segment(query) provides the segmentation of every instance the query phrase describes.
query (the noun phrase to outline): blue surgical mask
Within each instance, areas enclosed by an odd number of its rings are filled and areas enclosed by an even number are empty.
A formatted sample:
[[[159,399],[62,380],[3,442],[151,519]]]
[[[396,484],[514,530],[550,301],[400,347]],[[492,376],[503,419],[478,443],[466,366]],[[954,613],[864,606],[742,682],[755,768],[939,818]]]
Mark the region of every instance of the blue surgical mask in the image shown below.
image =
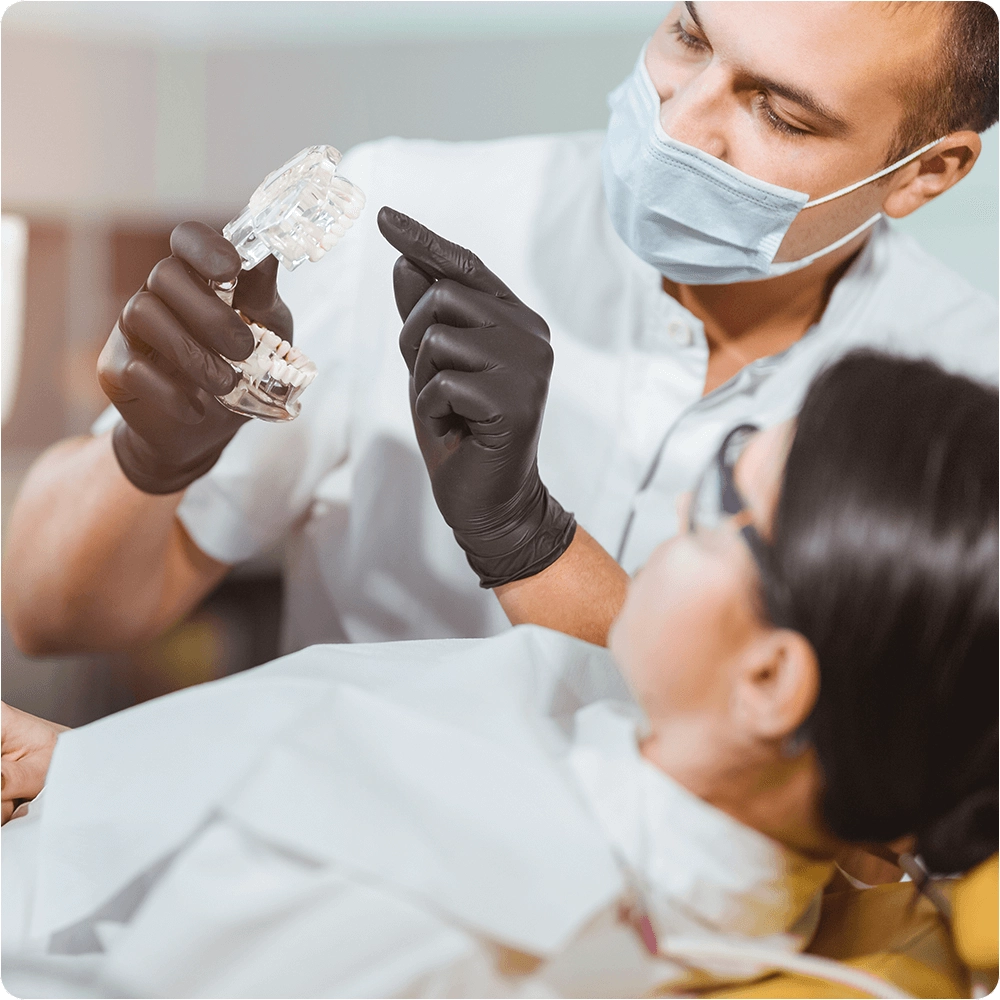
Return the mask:
[[[894,171],[939,143],[938,139],[875,174],[831,194],[811,201],[807,194],[759,180],[702,151],[667,136],[660,123],[660,99],[645,67],[645,45],[632,76],[608,96],[611,115],[603,152],[604,189],[610,217],[618,235],[639,256],[673,281],[687,285],[724,284],[766,279],[797,271],[854,239],[880,219],[880,212],[826,247],[798,260],[776,263],[772,260],[798,212],[838,198]]]

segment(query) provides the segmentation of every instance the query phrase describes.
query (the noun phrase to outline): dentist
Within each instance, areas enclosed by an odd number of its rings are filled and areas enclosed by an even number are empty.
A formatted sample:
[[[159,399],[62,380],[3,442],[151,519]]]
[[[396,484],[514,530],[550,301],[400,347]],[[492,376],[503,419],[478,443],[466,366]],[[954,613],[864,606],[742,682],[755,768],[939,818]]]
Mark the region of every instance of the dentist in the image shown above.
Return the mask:
[[[997,379],[997,306],[890,225],[960,183],[981,153],[980,133],[997,121],[997,16],[986,3],[832,4],[685,3],[675,6],[641,53],[633,73],[611,96],[608,132],[456,144],[388,139],[352,149],[342,167],[374,205],[393,205],[397,213],[370,214],[320,264],[275,281],[263,271],[251,291],[261,311],[294,315],[296,340],[321,370],[298,419],[288,427],[220,419],[211,399],[212,349],[238,359],[247,335],[205,288],[239,266],[221,237],[191,223],[174,233],[172,253],[127,307],[102,356],[99,377],[116,406],[89,436],[60,443],[38,460],[13,511],[4,580],[6,613],[16,641],[30,653],[116,648],[152,637],[189,612],[232,566],[282,543],[285,555],[284,650],[319,642],[489,635],[514,622],[533,621],[603,643],[628,579],[678,526],[675,506],[729,428],[742,421],[767,426],[793,415],[814,373],[845,352],[863,345],[935,360],[948,369],[991,382]],[[436,447],[456,444],[468,457],[461,480],[431,494]],[[164,401],[173,390],[207,398],[203,422],[180,421]],[[174,389],[149,377],[151,352],[170,353]],[[471,421],[511,429],[502,439],[470,441]],[[495,458],[515,477],[496,490]],[[434,405],[421,408],[417,395],[434,382]]]

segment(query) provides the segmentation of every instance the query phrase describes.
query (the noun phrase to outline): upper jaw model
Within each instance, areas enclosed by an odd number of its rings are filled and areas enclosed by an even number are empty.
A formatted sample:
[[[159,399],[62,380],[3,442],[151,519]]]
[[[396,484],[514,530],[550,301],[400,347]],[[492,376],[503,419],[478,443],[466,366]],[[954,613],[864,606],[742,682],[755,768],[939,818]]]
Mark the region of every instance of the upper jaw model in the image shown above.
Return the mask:
[[[243,262],[243,270],[252,269],[271,253],[289,270],[293,270],[306,260],[317,261],[333,247],[359,217],[366,201],[363,192],[336,171],[342,155],[333,146],[314,146],[304,149],[279,169],[268,175],[251,197],[247,207],[223,229],[223,235],[235,246]],[[229,363],[242,374],[237,387],[218,400],[233,411],[271,421],[293,420],[301,411],[300,395],[316,376],[316,365],[302,352],[274,333],[243,316],[254,336],[255,346],[250,356],[242,361]],[[213,284],[220,297],[231,306],[237,281]]]

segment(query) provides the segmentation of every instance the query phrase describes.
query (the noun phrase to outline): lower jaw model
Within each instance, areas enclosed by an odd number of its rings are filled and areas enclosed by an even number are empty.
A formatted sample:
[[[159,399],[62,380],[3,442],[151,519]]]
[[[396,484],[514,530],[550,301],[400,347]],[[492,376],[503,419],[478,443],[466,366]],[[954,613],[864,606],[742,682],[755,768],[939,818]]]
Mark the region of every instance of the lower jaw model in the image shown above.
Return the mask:
[[[314,362],[298,349],[272,332],[244,318],[248,324],[255,340],[255,347],[249,357],[239,362],[230,362],[242,376],[238,386],[228,394],[219,398],[224,405],[241,413],[272,421],[285,421],[293,419],[299,414],[301,407],[300,396],[318,373]]]

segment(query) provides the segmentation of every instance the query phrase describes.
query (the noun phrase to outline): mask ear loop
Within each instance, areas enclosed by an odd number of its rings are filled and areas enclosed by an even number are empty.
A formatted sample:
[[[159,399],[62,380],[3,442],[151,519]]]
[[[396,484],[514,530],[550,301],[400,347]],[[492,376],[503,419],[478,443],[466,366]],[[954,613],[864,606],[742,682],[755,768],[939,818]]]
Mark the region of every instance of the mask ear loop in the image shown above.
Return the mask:
[[[941,142],[947,136],[943,136],[917,149],[912,153],[878,172],[860,181],[827,195],[810,201],[802,206],[802,210],[820,205],[850,193],[891,173],[920,156]]]

